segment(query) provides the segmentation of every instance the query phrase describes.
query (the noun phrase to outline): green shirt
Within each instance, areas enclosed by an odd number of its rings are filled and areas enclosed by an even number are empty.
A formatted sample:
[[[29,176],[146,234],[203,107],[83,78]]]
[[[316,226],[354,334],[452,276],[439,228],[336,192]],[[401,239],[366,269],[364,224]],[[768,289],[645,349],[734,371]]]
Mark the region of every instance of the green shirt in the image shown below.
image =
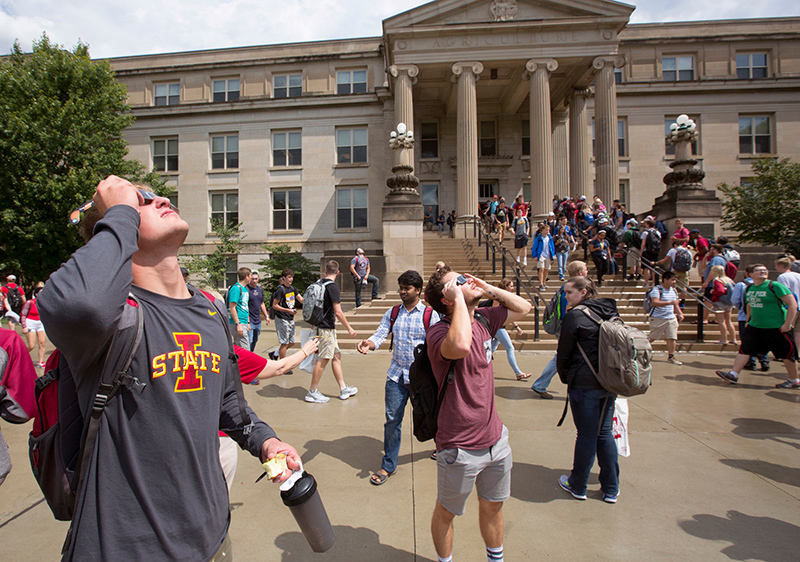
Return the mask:
[[[236,309],[238,318],[238,323],[249,325],[249,292],[239,283],[237,283],[229,289],[227,297],[227,305],[230,310],[230,303],[236,303]],[[229,311],[229,320],[230,324],[235,324],[237,321],[231,317]]]
[[[774,329],[779,328],[784,324],[786,317],[786,308],[781,298],[792,293],[786,286],[778,282],[767,280],[759,286],[752,284],[745,293],[745,300],[750,309],[750,318],[748,324],[754,327],[764,329]]]

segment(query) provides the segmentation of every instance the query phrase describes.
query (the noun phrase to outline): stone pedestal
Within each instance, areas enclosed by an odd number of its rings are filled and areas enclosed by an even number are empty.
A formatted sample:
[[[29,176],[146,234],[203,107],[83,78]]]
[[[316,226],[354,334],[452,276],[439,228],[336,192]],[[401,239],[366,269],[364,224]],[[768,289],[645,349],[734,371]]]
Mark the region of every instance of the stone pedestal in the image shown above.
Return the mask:
[[[410,166],[397,165],[392,170],[395,175],[386,180],[390,190],[385,199],[382,210],[383,238],[383,251],[386,267],[386,275],[382,285],[389,294],[398,289],[397,278],[405,271],[411,269],[423,273],[423,222],[424,213],[420,195],[415,188],[420,183],[413,174],[413,170]]]

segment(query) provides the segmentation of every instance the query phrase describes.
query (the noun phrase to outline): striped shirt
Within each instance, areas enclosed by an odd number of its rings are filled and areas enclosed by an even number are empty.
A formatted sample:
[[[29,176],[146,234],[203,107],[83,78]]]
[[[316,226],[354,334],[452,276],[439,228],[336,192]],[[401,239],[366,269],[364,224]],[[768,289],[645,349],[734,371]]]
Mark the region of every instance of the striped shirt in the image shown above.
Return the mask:
[[[392,358],[387,373],[387,377],[394,382],[401,382],[401,384],[409,384],[409,368],[414,359],[414,350],[417,345],[425,341],[426,332],[423,321],[424,312],[426,307],[420,300],[415,307],[409,312],[405,305],[400,305],[399,312],[392,329],[394,340]],[[379,326],[368,340],[374,342],[376,350],[390,336],[391,313],[391,307],[383,316]],[[433,310],[431,317],[430,325],[433,325],[440,320],[440,315]]]

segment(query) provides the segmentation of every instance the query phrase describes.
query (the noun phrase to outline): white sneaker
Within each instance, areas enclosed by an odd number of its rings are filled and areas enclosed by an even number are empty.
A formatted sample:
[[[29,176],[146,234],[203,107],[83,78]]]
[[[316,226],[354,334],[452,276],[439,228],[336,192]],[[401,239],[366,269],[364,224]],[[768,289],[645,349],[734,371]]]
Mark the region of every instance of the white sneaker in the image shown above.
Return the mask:
[[[516,258],[516,262],[520,263],[518,262],[520,262],[520,258],[518,255]]]
[[[528,265],[527,262],[527,257],[525,257],[523,261],[523,266],[527,266]]]
[[[668,358],[668,362],[675,365],[682,365],[684,364],[673,356]]]
[[[345,388],[340,391],[340,400],[346,400],[352,396],[356,395],[358,391],[357,387],[346,386]]]
[[[330,399],[322,394],[319,390],[310,391],[310,389],[305,397],[305,402],[316,403],[327,403]]]

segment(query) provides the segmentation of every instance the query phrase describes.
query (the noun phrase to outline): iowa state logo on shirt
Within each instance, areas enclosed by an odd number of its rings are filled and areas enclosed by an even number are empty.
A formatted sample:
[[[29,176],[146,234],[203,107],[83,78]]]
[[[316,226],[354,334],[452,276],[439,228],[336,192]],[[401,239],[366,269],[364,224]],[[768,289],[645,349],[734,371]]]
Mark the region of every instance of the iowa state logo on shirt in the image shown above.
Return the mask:
[[[152,358],[152,380],[162,377],[168,372],[178,375],[175,384],[174,392],[191,392],[203,389],[203,373],[210,371],[216,374],[220,374],[220,366],[221,358],[219,354],[200,349],[202,339],[200,333],[188,332],[172,332],[175,342],[179,349],[171,352],[158,355]]]

